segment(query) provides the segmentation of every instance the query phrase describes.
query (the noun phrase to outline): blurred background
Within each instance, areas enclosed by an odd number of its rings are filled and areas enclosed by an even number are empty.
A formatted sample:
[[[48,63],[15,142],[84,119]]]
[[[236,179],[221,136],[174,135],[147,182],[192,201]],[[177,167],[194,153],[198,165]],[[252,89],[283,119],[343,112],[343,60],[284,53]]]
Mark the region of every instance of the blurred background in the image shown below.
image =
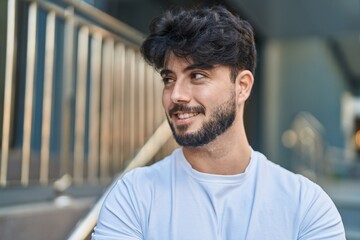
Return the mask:
[[[262,152],[271,160],[292,171],[306,176],[322,186],[336,204],[343,219],[348,239],[360,239],[360,0],[339,1],[335,0],[225,0],[221,1],[181,0],[0,0],[0,7],[0,202],[0,239],[88,239],[96,220],[102,198],[113,181],[131,168],[150,164],[168,154],[176,147],[164,118],[161,102],[162,83],[157,73],[142,60],[138,49],[147,33],[150,21],[169,7],[178,6],[186,7],[221,4],[251,23],[255,30],[258,55],[258,64],[252,96],[246,105],[245,120],[249,139],[253,148]]]

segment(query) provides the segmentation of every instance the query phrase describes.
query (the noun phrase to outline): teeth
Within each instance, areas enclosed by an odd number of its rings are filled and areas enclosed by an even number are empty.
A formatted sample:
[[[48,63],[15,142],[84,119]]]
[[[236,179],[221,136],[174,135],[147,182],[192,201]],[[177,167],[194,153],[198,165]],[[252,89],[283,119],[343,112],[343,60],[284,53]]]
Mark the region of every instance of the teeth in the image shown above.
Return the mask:
[[[180,119],[184,119],[192,117],[198,114],[196,113],[180,113],[182,114],[177,114],[177,117]]]

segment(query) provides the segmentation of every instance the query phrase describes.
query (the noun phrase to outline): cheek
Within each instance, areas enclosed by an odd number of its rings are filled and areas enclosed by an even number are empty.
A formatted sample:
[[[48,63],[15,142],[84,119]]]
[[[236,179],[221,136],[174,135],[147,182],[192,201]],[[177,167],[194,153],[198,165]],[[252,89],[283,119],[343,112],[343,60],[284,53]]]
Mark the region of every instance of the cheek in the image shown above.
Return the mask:
[[[216,106],[216,103],[227,97],[228,91],[224,90],[224,88],[220,86],[213,86],[210,88],[200,88],[194,89],[194,98],[201,104],[206,105],[209,107],[213,106],[215,104]]]
[[[212,87],[206,86],[207,87],[201,86],[194,86],[192,90],[193,94],[193,97],[198,100],[202,101],[207,100],[211,100],[211,99],[214,95],[214,93],[216,97],[218,93],[217,92],[218,88],[217,90],[216,88],[211,86]]]

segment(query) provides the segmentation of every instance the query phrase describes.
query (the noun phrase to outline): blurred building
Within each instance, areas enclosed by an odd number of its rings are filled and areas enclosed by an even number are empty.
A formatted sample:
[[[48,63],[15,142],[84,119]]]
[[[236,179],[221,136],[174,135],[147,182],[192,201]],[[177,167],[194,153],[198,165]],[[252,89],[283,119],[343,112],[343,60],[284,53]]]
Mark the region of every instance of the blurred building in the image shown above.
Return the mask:
[[[87,236],[92,229],[85,224],[75,225],[81,218],[91,225],[96,215],[96,201],[116,177],[131,167],[152,163],[176,148],[166,124],[160,102],[162,85],[157,73],[142,60],[138,48],[147,32],[150,21],[169,7],[222,4],[251,23],[255,29],[258,54],[258,66],[252,95],[246,107],[245,120],[251,145],[267,155],[269,159],[320,184],[334,200],[343,217],[348,239],[360,239],[360,158],[360,4],[358,0],[338,1],[334,0],[302,1],[270,0],[179,1],[174,0],[0,0],[0,66],[0,132],[1,136],[0,181],[0,232],[6,234],[0,239],[21,239],[30,238],[63,239],[84,230]],[[35,215],[39,221],[32,221]]]

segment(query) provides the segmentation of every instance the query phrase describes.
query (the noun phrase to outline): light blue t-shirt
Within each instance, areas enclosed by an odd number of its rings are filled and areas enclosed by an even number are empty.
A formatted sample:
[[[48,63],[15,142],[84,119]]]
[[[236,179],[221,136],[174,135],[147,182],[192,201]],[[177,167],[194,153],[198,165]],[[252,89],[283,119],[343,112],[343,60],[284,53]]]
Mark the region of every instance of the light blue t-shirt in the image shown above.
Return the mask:
[[[202,173],[194,170],[184,157],[182,149],[177,149],[172,154],[161,161],[149,167],[138,168],[126,174],[111,191],[106,199],[101,211],[97,225],[92,236],[94,240],[111,239],[179,240],[288,240],[295,239],[308,240],[319,239],[334,240],[345,239],[344,227],[340,216],[335,206],[329,197],[319,186],[302,176],[290,172],[266,159],[261,153],[252,150],[250,162],[244,173],[236,175],[215,175]]]

